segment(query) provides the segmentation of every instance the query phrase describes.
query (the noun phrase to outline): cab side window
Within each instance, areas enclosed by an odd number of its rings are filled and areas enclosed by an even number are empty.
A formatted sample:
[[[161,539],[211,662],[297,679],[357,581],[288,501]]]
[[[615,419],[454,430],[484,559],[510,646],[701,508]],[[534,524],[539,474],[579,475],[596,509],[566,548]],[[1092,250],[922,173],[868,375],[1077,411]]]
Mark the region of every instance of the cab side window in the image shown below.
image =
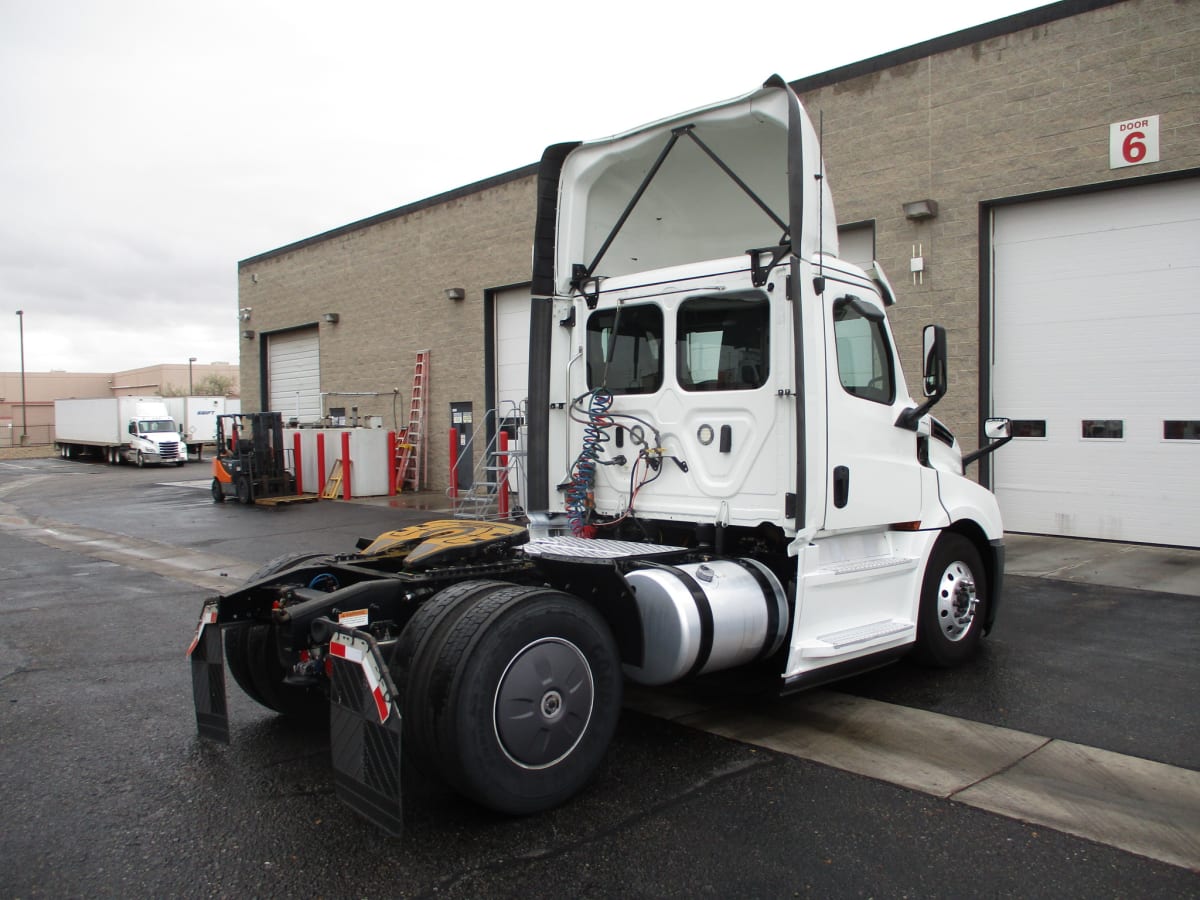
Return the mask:
[[[686,300],[680,306],[677,317],[677,381],[686,391],[731,390],[752,390],[763,386],[767,381],[769,357],[769,300],[756,293],[750,296],[699,297]]]
[[[882,310],[851,296],[838,299],[833,306],[833,318],[839,377],[843,388],[852,395],[875,402],[891,405],[895,399],[894,359],[887,338]]]
[[[661,308],[651,305],[642,305],[595,312],[588,318],[586,363],[589,388],[606,388],[614,395],[655,393],[663,384],[663,320]]]

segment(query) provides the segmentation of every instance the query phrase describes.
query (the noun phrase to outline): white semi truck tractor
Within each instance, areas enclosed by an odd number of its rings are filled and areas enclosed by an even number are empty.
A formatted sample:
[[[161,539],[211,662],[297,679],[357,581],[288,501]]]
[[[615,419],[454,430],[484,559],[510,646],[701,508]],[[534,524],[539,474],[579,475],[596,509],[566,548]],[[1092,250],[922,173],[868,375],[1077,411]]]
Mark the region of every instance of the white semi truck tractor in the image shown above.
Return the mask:
[[[229,740],[222,660],[245,693],[282,715],[331,717],[336,791],[359,812],[389,831],[400,831],[400,752],[483,805],[517,815],[562,804],[587,783],[605,754],[619,717],[624,683],[655,686],[736,670],[757,674],[767,689],[786,693],[911,656],[946,667],[970,657],[995,620],[1004,570],[1003,531],[994,495],[964,474],[966,464],[1005,441],[1007,420],[988,422],[989,446],[965,458],[952,434],[928,413],[947,387],[946,334],[937,326],[926,327],[917,395],[906,384],[886,312],[895,297],[878,265],[864,269],[839,258],[836,217],[813,126],[790,86],[776,76],[751,94],[593,142],[550,146],[539,169],[531,312],[527,525],[450,519],[363,539],[355,552],[291,556],[269,563],[241,589],[206,601],[190,653],[198,724],[205,737]]]
[[[181,466],[187,462],[187,447],[181,436],[178,425],[161,397],[117,397],[111,398],[61,399],[55,401],[55,444],[63,459],[90,456],[102,458],[111,464],[131,463],[141,466],[149,464],[170,464]]]

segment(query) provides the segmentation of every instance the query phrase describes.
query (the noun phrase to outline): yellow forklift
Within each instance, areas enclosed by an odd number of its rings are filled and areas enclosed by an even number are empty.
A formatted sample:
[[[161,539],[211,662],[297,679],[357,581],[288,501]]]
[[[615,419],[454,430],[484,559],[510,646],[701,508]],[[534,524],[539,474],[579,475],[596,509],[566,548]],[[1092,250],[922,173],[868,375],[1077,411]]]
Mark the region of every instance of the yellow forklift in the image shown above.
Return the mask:
[[[216,433],[218,453],[213,461],[212,500],[222,504],[228,496],[243,504],[253,504],[258,500],[296,495],[295,475],[286,469],[282,430],[282,415],[278,412],[255,412],[217,415]]]

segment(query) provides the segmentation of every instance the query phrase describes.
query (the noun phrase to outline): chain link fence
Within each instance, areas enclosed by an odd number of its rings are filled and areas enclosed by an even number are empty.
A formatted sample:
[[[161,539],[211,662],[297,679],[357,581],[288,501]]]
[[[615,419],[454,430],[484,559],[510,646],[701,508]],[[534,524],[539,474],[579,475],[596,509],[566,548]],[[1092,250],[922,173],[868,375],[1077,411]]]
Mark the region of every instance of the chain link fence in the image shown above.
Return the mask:
[[[32,448],[39,447],[44,449],[54,444],[53,425],[31,425],[23,429],[20,424],[5,423],[0,423],[0,448],[12,449],[25,447]]]

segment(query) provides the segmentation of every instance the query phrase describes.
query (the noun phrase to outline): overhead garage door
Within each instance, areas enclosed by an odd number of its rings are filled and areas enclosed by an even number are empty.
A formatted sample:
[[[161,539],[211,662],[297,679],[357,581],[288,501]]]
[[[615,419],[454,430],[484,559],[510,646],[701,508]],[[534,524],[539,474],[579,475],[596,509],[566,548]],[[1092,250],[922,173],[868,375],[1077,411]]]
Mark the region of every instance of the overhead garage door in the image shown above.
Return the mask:
[[[268,348],[268,373],[270,410],[282,412],[285,423],[295,420],[301,423],[317,422],[323,414],[320,392],[319,344],[318,328],[312,327],[267,336]]]
[[[499,423],[505,425],[511,439],[510,446],[508,481],[510,492],[510,504],[523,507],[527,482],[524,461],[526,401],[528,396],[530,309],[531,290],[526,287],[507,289],[496,292],[494,308],[495,371],[496,399]]]
[[[1200,294],[1200,178],[1000,207],[994,211],[993,266],[994,360],[992,374],[994,414],[1014,418],[1018,437],[994,455],[993,483],[1008,530],[1138,542],[1200,546]]]
[[[501,419],[513,415],[514,410],[521,409],[528,392],[529,339],[530,319],[530,288],[514,288],[497,292],[495,296],[495,321],[496,399]]]

